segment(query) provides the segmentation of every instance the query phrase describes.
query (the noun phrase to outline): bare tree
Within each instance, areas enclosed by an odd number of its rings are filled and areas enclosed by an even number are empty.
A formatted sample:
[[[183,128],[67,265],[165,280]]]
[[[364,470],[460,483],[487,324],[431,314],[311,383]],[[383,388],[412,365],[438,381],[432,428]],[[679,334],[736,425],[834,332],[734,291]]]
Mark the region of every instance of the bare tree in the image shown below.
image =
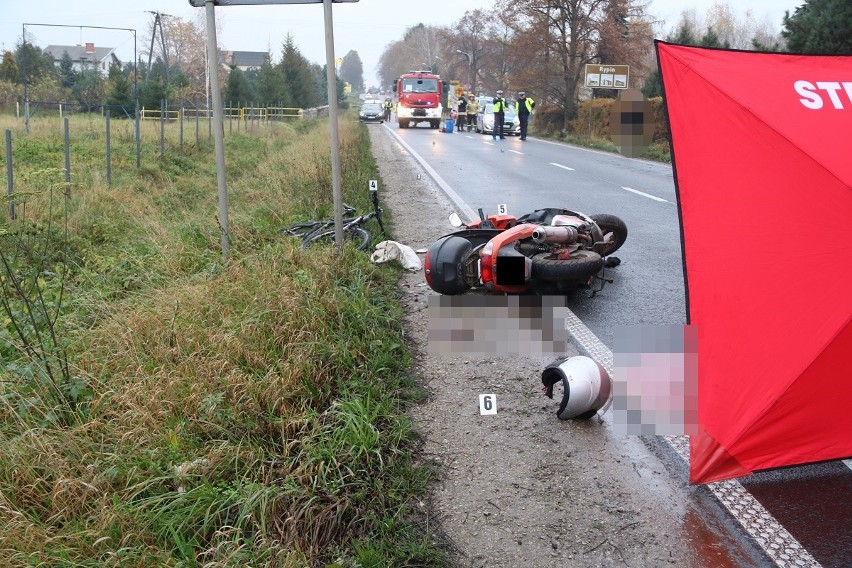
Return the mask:
[[[523,67],[515,70],[515,77],[524,77],[527,90],[534,90],[545,101],[555,105],[563,110],[563,129],[567,131],[570,123],[577,115],[579,96],[585,65],[600,62],[602,45],[614,53],[618,45],[618,57],[627,57],[620,44],[629,40],[631,50],[650,36],[650,25],[644,17],[645,3],[637,0],[499,0],[504,13],[504,19],[515,31],[513,44],[523,48],[514,50],[514,60],[523,62]],[[642,57],[631,58],[637,66],[642,64]],[[646,47],[640,51],[644,54]]]
[[[446,38],[444,56],[445,60],[451,63],[453,69],[461,68],[463,72],[456,74],[462,77],[470,89],[476,89],[481,68],[489,54],[489,37],[493,35],[494,19],[479,9],[465,12],[464,16],[444,33]]]
[[[444,58],[441,54],[441,40],[444,29],[432,26],[427,26],[421,23],[407,30],[402,39],[388,45],[380,58],[377,70],[378,76],[384,86],[390,85],[395,78],[410,70],[430,70],[438,72],[443,65]]]
[[[142,43],[145,47],[140,57],[161,60],[168,63],[170,69],[179,69],[188,82],[173,95],[180,100],[203,100],[206,96],[207,69],[206,54],[206,23],[203,10],[198,10],[194,20],[186,20],[182,18],[165,14],[160,14],[162,25],[159,29],[155,27],[155,18],[151,22]],[[217,17],[217,36],[221,36],[221,19]],[[223,84],[227,81],[227,74],[221,77]],[[220,44],[220,54],[223,48]],[[219,60],[220,66],[224,60]]]

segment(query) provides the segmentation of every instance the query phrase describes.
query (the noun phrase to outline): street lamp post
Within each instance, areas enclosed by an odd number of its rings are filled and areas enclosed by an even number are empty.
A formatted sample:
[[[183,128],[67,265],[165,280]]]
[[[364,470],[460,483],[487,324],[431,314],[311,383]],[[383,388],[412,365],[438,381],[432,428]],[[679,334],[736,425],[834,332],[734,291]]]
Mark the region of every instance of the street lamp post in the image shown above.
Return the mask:
[[[458,49],[457,52],[466,56],[468,60],[469,66],[469,70],[470,88],[475,91],[475,78],[473,68],[473,58],[471,54]]]

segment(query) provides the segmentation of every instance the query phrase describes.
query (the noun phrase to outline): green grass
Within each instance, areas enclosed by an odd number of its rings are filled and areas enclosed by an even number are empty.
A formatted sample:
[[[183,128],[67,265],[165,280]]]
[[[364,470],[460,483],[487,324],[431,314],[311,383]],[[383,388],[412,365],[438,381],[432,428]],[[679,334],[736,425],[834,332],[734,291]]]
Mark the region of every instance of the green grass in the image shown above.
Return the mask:
[[[181,150],[174,129],[167,132],[168,152],[160,158],[158,133],[144,129],[142,167],[136,171],[132,135],[114,135],[113,185],[105,185],[103,141],[93,120],[70,121],[74,148],[71,199],[66,202],[62,154],[55,120],[34,121],[28,138],[10,118],[19,220],[13,222],[0,213],[0,247],[18,252],[3,275],[0,318],[0,566],[302,566],[337,563],[342,566],[442,566],[448,557],[432,536],[423,497],[434,471],[415,463],[416,436],[405,411],[421,393],[410,379],[394,267],[373,265],[364,253],[348,249],[338,258],[331,249],[301,252],[296,241],[280,237],[277,231],[297,219],[331,214],[331,182],[327,124],[317,120],[226,135],[232,245],[230,261],[223,265],[219,242],[213,145],[188,134]],[[348,119],[340,126],[344,200],[367,211],[367,181],[379,178],[365,128]],[[46,380],[42,361],[28,356],[14,327],[19,321],[35,345],[35,333],[53,330],[58,340],[43,343],[51,362],[67,357],[69,373]],[[26,297],[11,285],[23,273],[35,274]],[[28,310],[41,294],[46,311],[26,327]]]

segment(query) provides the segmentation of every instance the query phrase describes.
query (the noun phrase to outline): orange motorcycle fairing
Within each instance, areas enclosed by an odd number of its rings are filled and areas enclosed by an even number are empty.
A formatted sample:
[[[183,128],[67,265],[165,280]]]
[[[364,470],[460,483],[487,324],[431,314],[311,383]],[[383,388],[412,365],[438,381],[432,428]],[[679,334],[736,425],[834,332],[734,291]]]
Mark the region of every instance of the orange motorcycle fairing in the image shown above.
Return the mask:
[[[482,282],[491,292],[512,294],[526,292],[533,286],[530,280],[531,272],[530,264],[525,262],[524,284],[507,285],[499,283],[503,280],[499,277],[500,264],[499,260],[501,249],[510,248],[514,252],[514,243],[521,240],[530,238],[537,225],[524,223],[517,225],[494,236],[483,248],[480,254],[480,269]],[[516,268],[515,262],[512,267]]]

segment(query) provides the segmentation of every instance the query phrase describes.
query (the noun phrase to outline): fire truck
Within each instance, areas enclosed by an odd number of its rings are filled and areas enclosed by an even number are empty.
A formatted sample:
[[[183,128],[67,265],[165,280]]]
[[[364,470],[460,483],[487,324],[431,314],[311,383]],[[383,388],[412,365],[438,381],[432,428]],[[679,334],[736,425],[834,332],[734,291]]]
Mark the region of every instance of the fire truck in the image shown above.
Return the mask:
[[[397,117],[399,128],[405,128],[423,122],[428,122],[432,128],[439,128],[443,114],[442,97],[447,91],[447,87],[439,76],[428,71],[411,71],[404,74],[394,82],[394,90],[398,99],[397,110]]]

